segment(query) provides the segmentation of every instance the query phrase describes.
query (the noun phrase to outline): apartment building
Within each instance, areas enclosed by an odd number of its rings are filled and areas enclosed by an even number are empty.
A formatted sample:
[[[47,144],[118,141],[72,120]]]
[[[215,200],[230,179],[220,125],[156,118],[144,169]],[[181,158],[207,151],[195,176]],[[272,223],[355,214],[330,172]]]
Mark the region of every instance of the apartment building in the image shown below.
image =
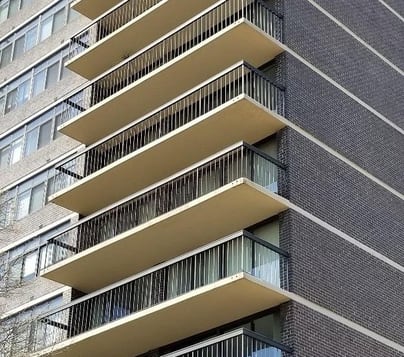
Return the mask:
[[[404,3],[399,0],[218,0],[0,0],[0,244],[1,356],[225,357],[404,356],[404,71]]]

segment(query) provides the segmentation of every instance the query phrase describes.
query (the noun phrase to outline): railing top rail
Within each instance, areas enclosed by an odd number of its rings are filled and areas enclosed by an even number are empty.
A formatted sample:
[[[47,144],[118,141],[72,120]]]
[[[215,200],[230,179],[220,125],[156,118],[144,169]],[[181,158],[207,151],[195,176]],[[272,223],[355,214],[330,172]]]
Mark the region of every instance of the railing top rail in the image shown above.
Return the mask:
[[[274,84],[266,74],[243,60],[241,60],[212,77],[178,96],[148,113],[130,123],[96,142],[78,152],[70,158],[65,160],[56,166],[56,168],[63,166],[67,163],[70,162],[112,139],[120,135],[126,131],[148,120],[158,113],[168,108],[176,103],[193,94],[224,76],[239,68],[244,67],[269,82],[272,86],[277,88],[281,91],[285,90],[278,85]]]
[[[130,56],[122,62],[112,67],[108,70],[87,83],[87,87],[91,86],[98,81],[103,79],[118,69],[124,66],[151,49],[157,46],[178,33],[194,22],[200,19],[213,11],[218,8],[223,4],[232,0],[220,0],[220,1],[210,6],[204,10],[176,28],[170,31],[160,38],[151,43],[139,51]],[[253,3],[259,3],[265,7],[269,11],[275,14],[262,0],[244,0],[242,1]]]
[[[64,231],[59,233],[58,235],[61,235],[68,231],[109,211],[119,206],[124,203],[129,201],[146,193],[154,190],[160,186],[178,178],[183,175],[192,171],[211,162],[232,151],[244,147],[248,149],[253,148],[254,153],[255,153],[270,161],[277,166],[282,169],[286,169],[286,165],[271,157],[255,148],[249,144],[243,141],[240,141],[224,149],[219,152],[212,155],[172,175],[157,182],[152,185],[145,188],[106,207],[101,210],[94,213],[77,222]]]
[[[201,349],[217,343],[223,342],[225,340],[244,335],[252,338],[258,340],[278,349],[282,350],[286,352],[291,352],[291,349],[277,342],[276,342],[261,334],[257,333],[245,328],[240,328],[208,339],[203,341],[181,349],[177,351],[162,355],[161,357],[174,357],[185,354],[190,353],[198,349]]]
[[[157,271],[168,267],[186,259],[213,248],[221,245],[229,241],[243,237],[245,237],[287,258],[289,256],[287,252],[267,242],[247,231],[242,230],[222,238],[186,253],[154,266],[153,267],[143,271],[96,291],[82,297],[62,306],[58,307],[39,316],[38,320],[48,317],[53,314],[62,311],[107,292],[115,289],[130,282]]]

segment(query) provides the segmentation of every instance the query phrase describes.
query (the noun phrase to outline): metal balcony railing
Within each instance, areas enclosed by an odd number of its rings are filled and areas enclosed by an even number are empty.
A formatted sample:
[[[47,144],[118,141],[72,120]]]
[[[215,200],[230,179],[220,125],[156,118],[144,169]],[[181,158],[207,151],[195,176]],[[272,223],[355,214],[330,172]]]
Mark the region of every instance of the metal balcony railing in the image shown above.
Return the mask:
[[[53,345],[75,336],[159,304],[238,273],[244,272],[273,285],[287,289],[288,285],[287,253],[250,233],[244,231],[218,241],[187,254],[162,264],[122,282],[118,285],[84,297],[38,319],[36,326],[35,345],[36,350]]]
[[[94,216],[84,219],[58,235],[48,240],[46,250],[46,259],[45,268],[125,232],[205,195],[239,178],[247,178],[273,192],[278,192],[278,171],[284,169],[283,165],[266,154],[247,144],[242,144],[200,165],[145,192],[138,193],[117,204],[105,211]]]
[[[56,167],[55,193],[128,155],[202,116],[243,94],[248,96],[267,108],[279,114],[284,116],[284,90],[271,83],[267,76],[247,63],[243,63],[232,67],[225,73],[217,76],[208,83],[185,95],[141,120],[134,123],[100,142],[93,145]]]
[[[244,328],[242,328],[216,337],[191,346],[187,347],[175,352],[163,355],[160,357],[205,357],[209,356],[220,357],[281,357],[287,353],[292,352],[289,348],[269,339],[265,336]]]
[[[83,112],[111,96],[157,69],[173,60],[238,21],[244,19],[252,23],[265,32],[277,39],[282,41],[282,19],[277,15],[261,0],[223,0],[219,4],[205,12],[191,22],[185,24],[175,32],[167,35],[161,40],[150,47],[130,58],[116,68],[106,73],[100,78],[95,80],[65,100],[67,120],[73,118],[77,113],[77,109]],[[68,109],[72,108],[72,114]]]
[[[72,37],[69,46],[69,57],[70,59],[74,57],[95,44],[148,10],[163,0],[129,0],[115,7],[84,29]]]

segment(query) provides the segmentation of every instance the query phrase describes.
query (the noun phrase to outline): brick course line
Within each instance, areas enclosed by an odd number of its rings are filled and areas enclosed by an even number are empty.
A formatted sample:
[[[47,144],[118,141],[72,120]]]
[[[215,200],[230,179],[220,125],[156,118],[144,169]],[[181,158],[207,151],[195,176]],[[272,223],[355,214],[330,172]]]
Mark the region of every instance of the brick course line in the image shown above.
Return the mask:
[[[392,62],[385,57],[376,50],[365,41],[357,35],[345,25],[336,18],[333,16],[314,1],[312,0],[307,0],[309,3],[325,15],[341,28],[364,46],[383,61],[400,74],[404,76],[404,71],[402,70]]]

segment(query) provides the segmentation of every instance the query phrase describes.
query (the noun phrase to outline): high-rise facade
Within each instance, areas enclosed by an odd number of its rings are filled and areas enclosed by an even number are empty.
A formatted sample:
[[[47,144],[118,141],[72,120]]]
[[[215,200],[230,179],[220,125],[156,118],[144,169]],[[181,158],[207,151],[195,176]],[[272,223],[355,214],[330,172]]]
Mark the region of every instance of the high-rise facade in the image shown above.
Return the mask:
[[[191,0],[0,0],[0,297],[1,303],[0,356],[145,356],[243,357],[404,356],[404,3],[400,0]]]

